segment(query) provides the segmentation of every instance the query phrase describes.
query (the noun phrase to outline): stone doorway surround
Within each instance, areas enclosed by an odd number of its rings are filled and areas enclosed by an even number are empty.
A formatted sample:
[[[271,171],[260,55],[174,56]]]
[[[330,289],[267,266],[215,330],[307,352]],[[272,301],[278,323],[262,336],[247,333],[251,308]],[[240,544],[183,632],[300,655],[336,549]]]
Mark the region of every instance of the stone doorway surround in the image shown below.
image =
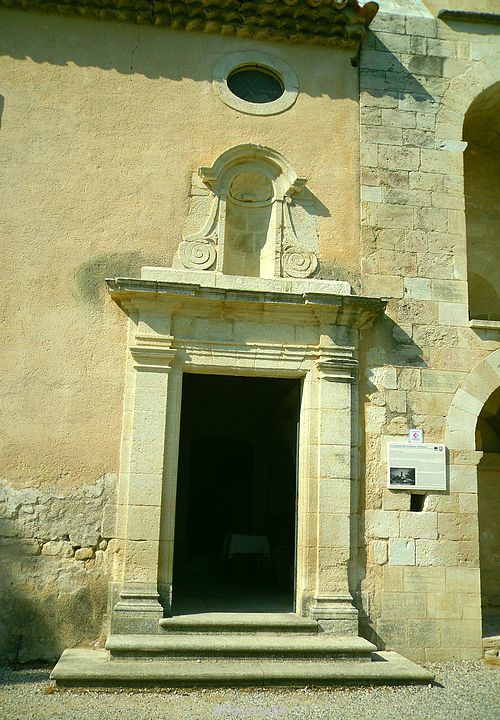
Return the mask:
[[[359,330],[372,324],[386,305],[383,300],[350,295],[348,283],[318,280],[244,278],[214,273],[143,267],[141,279],[118,278],[107,281],[109,293],[129,317],[129,349],[126,381],[117,530],[124,551],[113,583],[111,633],[159,633],[158,619],[171,612],[176,488],[183,372],[297,378],[302,380],[299,444],[296,613],[318,619],[326,631],[357,635],[357,617],[350,579],[356,557],[357,542],[353,519],[356,512],[358,421],[357,395],[353,388],[356,378]]]

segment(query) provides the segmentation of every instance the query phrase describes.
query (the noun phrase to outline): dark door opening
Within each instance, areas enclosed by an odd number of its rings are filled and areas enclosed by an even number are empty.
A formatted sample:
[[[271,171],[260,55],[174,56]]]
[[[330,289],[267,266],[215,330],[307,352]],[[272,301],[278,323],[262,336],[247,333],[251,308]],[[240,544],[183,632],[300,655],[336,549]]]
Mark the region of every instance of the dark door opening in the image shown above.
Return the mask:
[[[500,506],[499,484],[500,480],[500,388],[496,389],[486,401],[479,416],[476,428],[476,449],[482,451],[482,457],[477,467],[478,473],[478,513],[479,535],[479,556],[481,588],[482,622],[483,638],[500,636],[500,533],[498,521]]]
[[[290,612],[294,607],[296,526],[296,474],[297,434],[300,398],[300,380],[185,374],[183,384],[174,548],[173,596],[173,614],[216,611],[253,612]]]

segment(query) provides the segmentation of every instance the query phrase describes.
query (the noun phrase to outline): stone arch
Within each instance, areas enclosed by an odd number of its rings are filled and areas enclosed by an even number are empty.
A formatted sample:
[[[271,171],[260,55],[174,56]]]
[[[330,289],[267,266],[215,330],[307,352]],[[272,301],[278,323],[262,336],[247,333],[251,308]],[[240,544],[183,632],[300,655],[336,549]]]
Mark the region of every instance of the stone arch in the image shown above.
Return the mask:
[[[500,79],[477,95],[469,107],[464,118],[463,138],[467,145],[464,155],[464,190],[467,248],[467,270],[469,305],[469,317],[477,320],[500,321],[500,263],[498,239],[500,226]]]
[[[496,53],[478,62],[474,63],[465,71],[452,79],[448,88],[442,98],[436,117],[436,138],[443,140],[462,141],[464,118],[470,106],[477,97],[491,86],[500,81],[500,54]]]
[[[217,194],[227,194],[233,178],[244,168],[262,173],[272,182],[277,198],[283,199],[285,195],[289,196],[303,189],[307,180],[299,176],[284,156],[272,148],[253,144],[243,144],[231,148],[222,153],[211,166],[200,167],[199,172],[203,182],[207,185]]]
[[[470,318],[487,321],[500,319],[497,314],[498,298],[497,282],[485,268],[492,267],[488,257],[491,253],[491,247],[496,247],[496,222],[485,222],[484,217],[494,214],[494,208],[489,199],[494,193],[496,182],[492,182],[498,174],[494,160],[485,150],[480,155],[474,142],[468,144],[469,139],[475,139],[475,133],[470,131],[475,126],[466,119],[477,118],[477,107],[488,104],[490,93],[500,86],[500,54],[491,52],[489,56],[472,64],[461,73],[452,78],[448,87],[441,100],[436,116],[436,147],[456,153],[464,152],[460,183],[464,209],[463,247],[466,254],[468,289],[468,309]],[[484,167],[480,164],[484,158]]]
[[[498,499],[498,481],[500,468],[499,453],[495,450],[491,451],[480,442],[481,422],[485,417],[485,412],[493,400],[498,414],[498,394],[500,390],[500,348],[492,353],[474,367],[454,396],[448,412],[445,439],[452,458],[450,465],[450,490],[461,494],[470,501],[469,514],[477,507],[477,549],[478,569],[476,579],[471,587],[477,595],[477,601],[481,608],[482,630],[483,636],[497,635],[499,631],[498,624],[500,616],[498,604],[498,566],[497,555],[499,543],[497,515]]]
[[[446,444],[450,450],[457,450],[476,451],[476,428],[479,416],[485,404],[489,398],[500,386],[500,349],[497,349],[476,365],[469,374],[461,387],[455,393],[448,412],[446,426]]]

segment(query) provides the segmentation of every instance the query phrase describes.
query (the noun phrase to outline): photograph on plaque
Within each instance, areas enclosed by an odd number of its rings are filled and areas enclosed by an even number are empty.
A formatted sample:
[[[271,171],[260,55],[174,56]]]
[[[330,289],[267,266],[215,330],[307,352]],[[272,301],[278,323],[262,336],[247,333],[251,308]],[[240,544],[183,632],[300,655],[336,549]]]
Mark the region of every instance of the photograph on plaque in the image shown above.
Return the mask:
[[[387,481],[389,489],[440,490],[446,490],[447,486],[446,475],[446,448],[444,444],[421,443],[404,443],[388,442],[388,477]]]
[[[389,483],[391,486],[396,485],[415,485],[416,477],[415,468],[402,468],[390,467],[390,476]]]

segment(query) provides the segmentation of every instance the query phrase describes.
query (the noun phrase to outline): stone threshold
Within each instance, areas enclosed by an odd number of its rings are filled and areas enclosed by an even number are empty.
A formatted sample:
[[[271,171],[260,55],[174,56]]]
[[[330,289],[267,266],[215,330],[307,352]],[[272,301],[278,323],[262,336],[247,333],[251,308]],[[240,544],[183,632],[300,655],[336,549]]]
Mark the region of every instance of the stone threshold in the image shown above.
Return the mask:
[[[318,658],[361,660],[370,660],[372,651],[376,651],[376,646],[363,638],[355,636],[336,636],[326,633],[311,635],[283,634],[275,632],[255,634],[250,631],[246,634],[186,633],[170,633],[162,635],[110,635],[105,647],[111,654],[113,660],[131,658],[187,658],[196,659],[212,657],[236,658],[289,659],[300,657],[311,660]]]
[[[316,635],[318,631],[318,625],[316,620],[293,613],[277,613],[273,612],[261,613],[219,612],[198,613],[174,616],[160,619],[159,624],[162,631],[176,633],[220,633],[224,634],[231,633],[250,633],[255,634],[271,632]]]

